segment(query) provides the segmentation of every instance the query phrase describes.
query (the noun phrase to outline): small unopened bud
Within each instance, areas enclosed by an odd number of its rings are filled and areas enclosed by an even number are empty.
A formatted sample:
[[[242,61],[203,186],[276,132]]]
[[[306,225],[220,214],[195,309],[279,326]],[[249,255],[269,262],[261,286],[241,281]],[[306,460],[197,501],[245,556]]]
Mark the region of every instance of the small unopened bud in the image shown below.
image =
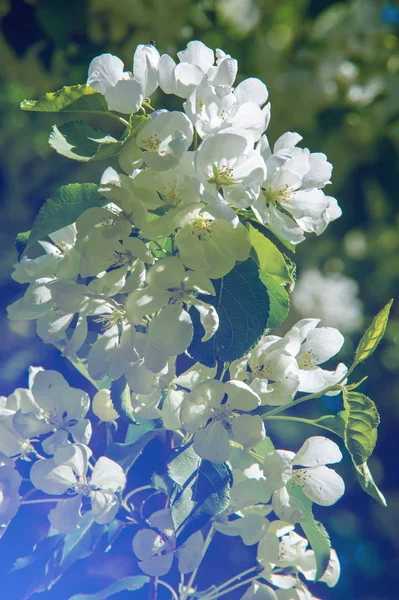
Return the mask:
[[[95,395],[93,399],[92,408],[95,415],[101,420],[105,422],[111,422],[116,420],[119,416],[118,412],[115,409],[111,399],[111,395],[109,390],[103,389],[98,391]]]

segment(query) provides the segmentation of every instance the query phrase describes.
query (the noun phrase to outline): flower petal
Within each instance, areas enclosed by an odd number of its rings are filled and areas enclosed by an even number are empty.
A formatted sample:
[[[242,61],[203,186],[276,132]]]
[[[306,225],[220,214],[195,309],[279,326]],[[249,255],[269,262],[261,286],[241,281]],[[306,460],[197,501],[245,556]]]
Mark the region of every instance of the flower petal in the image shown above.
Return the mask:
[[[341,461],[342,457],[341,451],[336,443],[329,439],[323,436],[314,436],[307,439],[297,453],[292,461],[292,465],[298,465],[308,467],[313,467],[317,466],[337,463]]]
[[[302,487],[304,492],[308,498],[314,502],[323,506],[330,506],[336,503],[344,493],[345,489],[345,485],[343,480],[334,470],[324,466],[319,466],[307,469],[299,469],[294,471],[294,478]]]

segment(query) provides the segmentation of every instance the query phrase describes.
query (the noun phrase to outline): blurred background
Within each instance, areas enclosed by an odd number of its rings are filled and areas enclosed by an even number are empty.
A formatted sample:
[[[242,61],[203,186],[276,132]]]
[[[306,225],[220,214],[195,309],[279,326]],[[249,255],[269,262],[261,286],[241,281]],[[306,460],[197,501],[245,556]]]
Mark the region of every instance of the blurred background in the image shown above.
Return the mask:
[[[89,60],[106,51],[120,56],[130,71],[136,45],[154,40],[160,53],[181,51],[190,39],[199,39],[212,48],[220,48],[239,60],[239,77],[258,76],[268,85],[273,116],[267,133],[272,144],[284,131],[298,131],[311,151],[325,152],[334,166],[332,185],[327,191],[338,199],[344,214],[319,238],[310,238],[296,250],[298,279],[291,313],[284,331],[301,317],[320,317],[323,324],[337,327],[346,335],[346,344],[339,358],[348,362],[363,330],[386,302],[397,294],[399,275],[398,155],[399,151],[399,4],[380,0],[205,0],[0,0],[0,184],[1,222],[0,283],[2,287],[0,394],[8,395],[18,386],[27,386],[27,367],[31,364],[60,369],[72,385],[92,389],[53,348],[36,339],[33,324],[8,322],[4,307],[22,294],[23,289],[9,278],[15,258],[14,239],[17,233],[29,229],[40,206],[59,186],[71,182],[98,181],[105,163],[73,163],[53,152],[47,142],[51,124],[63,122],[57,117],[19,111],[19,103],[67,85],[86,82]],[[339,468],[347,483],[347,493],[336,507],[315,512],[325,523],[341,559],[342,575],[338,587],[332,590],[316,585],[314,593],[326,600],[393,600],[399,596],[399,489],[397,432],[399,427],[399,306],[396,302],[383,342],[366,365],[357,369],[355,377],[369,376],[360,390],[375,400],[381,415],[378,444],[370,465],[374,478],[386,496],[389,508],[383,508],[360,490],[348,459]],[[65,600],[73,593],[96,590],[137,570],[127,545],[123,555],[98,555],[74,567],[64,582],[39,596],[45,600]],[[0,544],[0,558],[5,572],[16,556],[27,555],[45,525],[25,508],[9,537]],[[204,565],[209,582],[220,583],[227,573],[248,567],[253,551],[230,542],[227,546],[219,542],[226,559],[214,570],[211,553]],[[297,449],[306,437],[320,433],[297,426],[270,430],[280,448]],[[20,600],[24,596],[15,577],[1,598]],[[336,398],[324,401],[324,409],[339,410]],[[320,414],[320,405],[296,414]],[[131,597],[124,592],[114,598]],[[156,94],[152,104],[158,107]]]

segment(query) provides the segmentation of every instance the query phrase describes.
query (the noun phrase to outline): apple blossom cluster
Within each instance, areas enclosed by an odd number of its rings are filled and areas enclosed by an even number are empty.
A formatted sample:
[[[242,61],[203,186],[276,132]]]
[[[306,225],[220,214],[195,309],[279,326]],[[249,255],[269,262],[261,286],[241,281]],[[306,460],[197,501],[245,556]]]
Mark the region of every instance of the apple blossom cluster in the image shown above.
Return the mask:
[[[241,538],[245,545],[257,545],[257,565],[242,600],[268,597],[280,600],[312,599],[305,581],[321,580],[331,587],[339,580],[339,560],[327,541],[320,551],[306,528],[309,540],[294,530],[306,520],[318,528],[311,511],[312,503],[331,507],[344,493],[344,481],[330,466],[343,458],[338,445],[325,437],[311,436],[297,452],[274,448],[269,417],[305,399],[343,392],[350,370],[341,362],[332,371],[322,366],[340,351],[345,339],[336,328],[320,326],[320,319],[302,318],[281,337],[270,332],[288,316],[289,292],[294,284],[293,265],[268,238],[270,232],[291,251],[310,233],[321,234],[341,213],[337,201],[322,191],[330,181],[332,166],[324,155],[299,147],[300,134],[285,132],[271,147],[265,133],[271,116],[267,87],[252,76],[236,84],[237,61],[220,50],[213,51],[197,40],[178,53],[179,63],[150,44],[137,46],[130,73],[118,57],[105,53],[90,62],[87,85],[71,87],[64,99],[95,96],[105,115],[111,114],[127,128],[115,148],[120,168],[105,167],[99,187],[89,184],[69,186],[68,193],[47,201],[11,277],[27,287],[23,296],[8,307],[9,319],[35,321],[38,337],[59,349],[97,388],[91,400],[86,392],[71,387],[60,373],[31,366],[28,387],[0,399],[0,522],[5,529],[33,492],[54,506],[47,514],[53,528],[67,536],[78,530],[86,517],[105,527],[116,521],[132,529],[132,550],[142,571],[153,578],[167,575],[175,561],[182,578],[179,600],[198,597],[193,581],[214,531]],[[123,446],[117,423],[128,422],[142,453],[149,432],[164,439],[167,461],[161,485],[154,476],[148,485],[129,489],[128,467],[114,450]],[[206,523],[195,524],[196,497],[189,485],[212,481],[220,501]],[[182,110],[153,110],[149,96],[163,92],[183,99]],[[107,429],[105,453],[95,458],[90,445],[97,426]],[[158,509],[149,514],[142,490],[153,490],[161,499]],[[23,461],[32,462],[28,491],[16,467]],[[30,258],[29,247],[35,242],[42,252]],[[219,591],[212,588],[200,598],[215,599]],[[189,464],[194,466],[186,479],[183,472]],[[127,448],[136,456],[135,442]],[[73,219],[69,204],[72,193]]]

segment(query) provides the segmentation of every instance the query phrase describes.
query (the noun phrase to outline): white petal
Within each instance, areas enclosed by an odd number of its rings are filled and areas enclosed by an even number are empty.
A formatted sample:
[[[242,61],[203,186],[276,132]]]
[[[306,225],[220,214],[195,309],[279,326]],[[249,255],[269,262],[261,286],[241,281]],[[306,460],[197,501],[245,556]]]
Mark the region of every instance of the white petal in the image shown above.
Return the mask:
[[[92,60],[89,66],[87,85],[95,89],[104,94],[107,87],[111,86],[115,86],[118,81],[122,78],[124,66],[123,62],[116,56],[109,54],[102,54]]]
[[[44,460],[40,460],[33,464],[30,473],[30,478],[34,487],[43,491],[48,494],[55,495],[62,494],[65,492],[76,483],[76,479],[71,467],[64,465],[56,465],[53,459],[46,459]]]
[[[149,560],[138,563],[143,572],[151,576],[162,576],[169,572],[172,565],[174,554],[171,552],[167,554],[159,554],[152,557]]]
[[[197,431],[194,436],[193,449],[200,457],[211,461],[218,464],[226,462],[228,459],[230,454],[229,437],[221,422],[212,422],[207,428]]]
[[[117,82],[117,84],[113,87],[108,87],[105,92],[105,97],[107,101],[109,109],[125,114],[131,114],[138,111],[143,101],[143,90],[141,85],[137,80],[124,79]]]
[[[199,300],[195,298],[192,298],[191,303],[197,310],[199,312],[200,320],[205,332],[200,341],[204,342],[208,341],[216,332],[219,326],[219,317],[217,312],[215,308],[211,305]]]
[[[345,492],[345,485],[343,480],[334,470],[324,466],[319,466],[307,469],[299,469],[294,472],[294,478],[302,487],[304,492],[310,500],[323,506],[330,506],[337,502]]]
[[[86,475],[88,468],[88,461],[92,454],[91,449],[87,446],[79,443],[58,448],[55,453],[53,458],[56,465],[66,465],[71,468],[80,478]]]
[[[341,451],[336,443],[329,439],[323,436],[314,436],[307,439],[297,453],[292,461],[292,465],[298,465],[307,467],[311,467],[336,463],[341,461],[342,457]]]
[[[257,105],[262,106],[266,103],[268,96],[268,92],[266,86],[263,82],[256,78],[248,78],[243,81],[235,88],[234,93],[240,105],[246,102],[255,102]]]
[[[74,497],[69,499],[61,500],[57,503],[56,507],[50,511],[48,517],[53,527],[58,531],[62,533],[68,534],[76,530],[79,525],[82,518],[81,510],[82,502],[82,495],[77,495]]]
[[[115,495],[111,492],[100,491],[94,491],[90,493],[93,517],[96,522],[100,524],[106,524],[111,522],[115,517],[119,508],[119,503]]]
[[[267,455],[264,460],[263,469],[270,491],[275,491],[284,486],[290,479],[292,475],[292,467],[291,462],[294,456],[295,456],[293,452],[281,450],[277,450]]]
[[[285,486],[278,490],[273,493],[273,498],[272,503],[274,512],[280,519],[291,523],[295,523],[299,521],[303,516],[303,514],[299,507],[294,504],[291,504],[291,500],[287,490]]]
[[[176,430],[180,428],[182,424],[179,417],[181,406],[185,397],[186,392],[179,390],[170,390],[167,395],[162,407],[162,417],[163,423],[165,428],[169,430]]]
[[[191,342],[193,335],[193,327],[190,315],[178,304],[170,304],[163,309],[150,323],[148,332],[149,342],[155,349],[159,349],[171,356],[175,356],[185,352]]]
[[[123,490],[126,484],[126,476],[121,466],[107,457],[103,456],[97,460],[90,481],[91,485],[94,485],[104,490],[109,490],[113,492],[119,492]]]
[[[258,582],[253,582],[250,587],[241,598],[241,600],[278,600],[277,596],[273,589],[265,585]]]
[[[232,438],[247,450],[253,447],[265,437],[265,431],[263,421],[261,417],[257,415],[250,415],[242,414],[235,417],[232,423]]]
[[[202,552],[204,540],[202,533],[199,531],[191,535],[187,540],[176,552],[178,559],[178,569],[180,573],[185,574],[193,571],[200,565],[202,558]]]
[[[227,402],[230,407],[240,410],[251,411],[260,405],[260,397],[246,384],[239,380],[230,380],[225,385],[225,390],[228,395],[228,399]]]
[[[298,364],[302,368],[312,367],[323,363],[339,352],[343,345],[344,341],[344,337],[337,329],[329,327],[320,327],[309,332],[306,338],[297,357]],[[305,364],[307,362],[310,364]]]

